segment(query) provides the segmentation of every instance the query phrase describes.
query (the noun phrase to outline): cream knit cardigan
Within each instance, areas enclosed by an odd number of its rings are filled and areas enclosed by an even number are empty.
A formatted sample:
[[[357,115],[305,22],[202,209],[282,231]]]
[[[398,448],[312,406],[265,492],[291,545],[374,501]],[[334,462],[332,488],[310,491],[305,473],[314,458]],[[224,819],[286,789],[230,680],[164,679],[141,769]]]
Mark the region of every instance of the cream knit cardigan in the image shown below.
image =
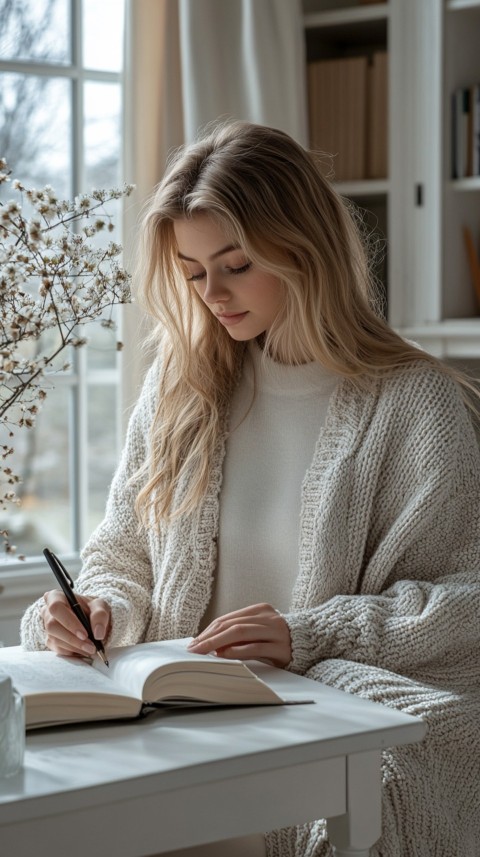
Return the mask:
[[[381,857],[478,857],[480,853],[480,456],[472,426],[454,383],[438,371],[420,362],[377,380],[368,392],[360,392],[348,381],[341,381],[332,396],[329,411],[303,484],[298,576],[286,620],[290,628],[293,655],[289,670],[425,718],[428,736],[418,745],[386,750],[383,755],[383,834],[373,853]],[[197,515],[179,519],[155,531],[140,534],[133,506],[135,490],[126,482],[146,458],[158,386],[158,362],[151,368],[131,420],[122,459],[113,481],[104,520],[85,547],[78,592],[103,596],[112,605],[113,625],[110,646],[194,635],[209,601],[216,561],[219,499],[227,422],[212,464],[210,486]],[[310,857],[331,854],[322,821],[267,834],[268,857]],[[32,649],[45,647],[38,601],[27,610],[22,622],[22,644]]]

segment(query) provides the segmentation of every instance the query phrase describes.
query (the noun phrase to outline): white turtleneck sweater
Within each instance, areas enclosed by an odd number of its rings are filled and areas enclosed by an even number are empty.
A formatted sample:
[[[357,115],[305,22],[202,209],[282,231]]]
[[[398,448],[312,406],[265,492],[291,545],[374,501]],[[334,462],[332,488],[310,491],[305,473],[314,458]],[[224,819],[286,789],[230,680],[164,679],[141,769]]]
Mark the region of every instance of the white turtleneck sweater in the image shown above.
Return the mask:
[[[289,610],[293,585],[299,573],[299,533],[301,484],[312,459],[315,445],[326,416],[329,400],[339,378],[316,363],[294,366],[277,363],[265,356],[256,343],[251,343],[241,381],[233,399],[220,499],[220,519],[217,567],[213,595],[202,623],[202,628],[216,617],[250,604],[268,602],[282,611]]]

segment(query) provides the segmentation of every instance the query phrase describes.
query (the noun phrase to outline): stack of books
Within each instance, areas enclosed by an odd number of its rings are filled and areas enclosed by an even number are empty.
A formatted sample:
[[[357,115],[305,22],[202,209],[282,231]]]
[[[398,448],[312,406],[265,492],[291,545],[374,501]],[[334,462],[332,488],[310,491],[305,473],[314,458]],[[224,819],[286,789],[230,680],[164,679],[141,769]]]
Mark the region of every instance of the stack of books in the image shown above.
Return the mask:
[[[480,84],[474,84],[468,87],[460,87],[455,90],[452,96],[452,176],[457,179],[476,176],[480,176]]]
[[[310,147],[334,155],[334,177],[336,181],[343,181],[386,178],[388,174],[388,120],[388,61],[387,52],[374,52],[371,57],[365,56],[320,60],[309,63],[307,69]]]

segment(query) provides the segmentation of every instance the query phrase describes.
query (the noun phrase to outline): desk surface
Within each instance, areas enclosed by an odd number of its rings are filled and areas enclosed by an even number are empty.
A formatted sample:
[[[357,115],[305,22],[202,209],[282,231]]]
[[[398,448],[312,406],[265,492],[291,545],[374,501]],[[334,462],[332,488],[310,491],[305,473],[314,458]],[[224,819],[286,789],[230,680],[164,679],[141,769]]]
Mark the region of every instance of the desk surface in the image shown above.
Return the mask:
[[[256,663],[249,665],[279,693],[299,693],[314,700],[313,704],[271,707],[205,709],[154,712],[142,720],[58,728],[28,733],[24,769],[18,775],[0,781],[0,841],[7,826],[57,817],[61,814],[78,813],[125,801],[134,795],[136,799],[171,794],[173,790],[208,786],[244,777],[265,776],[292,767],[317,763],[420,740],[425,735],[425,725],[422,721],[391,709],[327,687],[284,671]]]

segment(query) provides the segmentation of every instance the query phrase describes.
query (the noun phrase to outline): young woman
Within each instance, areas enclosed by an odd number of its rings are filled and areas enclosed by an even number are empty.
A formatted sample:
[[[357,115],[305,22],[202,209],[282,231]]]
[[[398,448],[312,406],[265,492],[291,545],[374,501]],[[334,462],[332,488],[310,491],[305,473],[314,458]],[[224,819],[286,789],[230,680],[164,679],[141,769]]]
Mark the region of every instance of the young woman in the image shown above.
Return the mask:
[[[420,745],[385,751],[383,759],[383,835],[373,853],[382,857],[475,857],[480,839],[480,514],[480,456],[467,406],[469,382],[396,334],[377,311],[366,256],[351,212],[322,174],[315,158],[281,131],[245,123],[226,123],[179,152],[170,164],[145,216],[138,279],[144,303],[157,322],[156,355],[130,423],[124,452],[111,488],[105,519],[86,545],[78,584],[96,636],[110,646],[193,635],[192,652],[216,652],[226,657],[266,659],[280,667],[426,718],[429,735]],[[26,611],[22,625],[23,645],[70,655],[90,654],[93,649],[60,592],[52,591]],[[331,854],[321,821],[301,828],[275,831],[240,844],[238,853],[294,856]],[[221,850],[200,853],[235,854],[231,842]]]

